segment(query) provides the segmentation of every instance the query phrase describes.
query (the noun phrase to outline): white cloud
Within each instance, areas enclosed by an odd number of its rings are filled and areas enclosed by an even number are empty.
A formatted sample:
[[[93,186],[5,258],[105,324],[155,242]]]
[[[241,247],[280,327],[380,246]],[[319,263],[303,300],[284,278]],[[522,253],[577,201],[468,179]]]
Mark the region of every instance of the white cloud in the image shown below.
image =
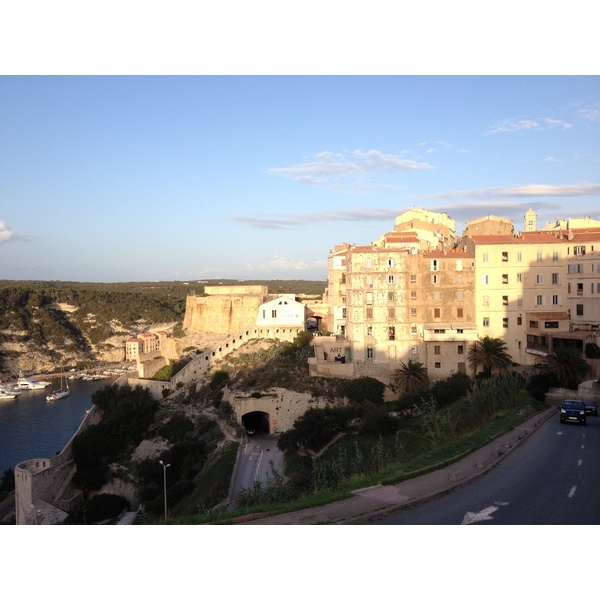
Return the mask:
[[[24,240],[28,240],[29,237],[15,232],[10,229],[4,221],[0,221],[0,244],[12,241]]]
[[[533,184],[520,186],[500,187],[483,188],[470,190],[450,191],[436,194],[430,198],[437,199],[484,199],[508,197],[535,197],[540,196],[563,197],[590,196],[600,196],[600,184],[583,184],[561,185]]]
[[[572,124],[557,119],[545,118],[538,118],[536,119],[502,119],[495,125],[488,130],[487,134],[509,133],[531,131],[542,131],[552,129],[560,129],[565,130],[571,128]]]
[[[327,267],[327,260],[323,259],[307,262],[303,260],[298,260],[288,257],[276,255],[263,261],[259,265],[254,265],[250,263],[246,263],[244,269],[246,273],[263,274],[269,274],[278,273],[282,274],[297,273],[304,273],[308,271],[319,270]]]
[[[583,108],[578,110],[577,113],[580,118],[586,121],[595,122],[600,122],[600,106],[596,105],[597,106]]]
[[[432,169],[433,167],[427,163],[418,161],[396,154],[386,154],[377,150],[370,150],[366,152],[356,150],[347,154],[342,153],[322,152],[314,155],[312,159],[299,165],[288,167],[271,168],[267,172],[271,174],[282,176],[306,185],[329,185],[343,181],[350,181],[370,177],[382,173],[397,173],[401,172]]]

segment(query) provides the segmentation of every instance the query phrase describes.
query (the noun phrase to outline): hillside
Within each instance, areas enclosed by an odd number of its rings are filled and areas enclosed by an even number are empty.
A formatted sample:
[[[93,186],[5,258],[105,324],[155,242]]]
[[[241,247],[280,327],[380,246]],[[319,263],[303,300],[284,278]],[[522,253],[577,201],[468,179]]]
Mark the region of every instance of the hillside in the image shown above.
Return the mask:
[[[198,281],[103,283],[47,281],[0,281],[0,371],[6,375],[20,370],[40,372],[54,371],[62,364],[88,365],[100,361],[112,362],[120,358],[125,338],[161,324],[167,329],[181,326],[185,311],[186,296],[193,293],[203,293],[205,285],[237,285],[241,281],[220,279]],[[249,281],[243,283],[267,285],[272,293],[323,294],[326,282],[297,280]]]

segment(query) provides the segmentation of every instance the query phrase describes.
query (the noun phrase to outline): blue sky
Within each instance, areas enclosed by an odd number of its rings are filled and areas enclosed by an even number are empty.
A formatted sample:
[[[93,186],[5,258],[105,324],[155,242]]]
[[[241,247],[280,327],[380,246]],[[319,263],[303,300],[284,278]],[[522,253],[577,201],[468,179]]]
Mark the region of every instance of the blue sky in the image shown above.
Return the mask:
[[[189,280],[212,278],[326,279],[327,252],[341,242],[368,244],[393,227],[395,216],[411,206],[447,212],[461,233],[467,220],[489,214],[513,218],[516,230],[522,230],[525,211],[531,207],[538,213],[538,223],[562,217],[600,216],[600,76],[173,76],[0,76],[0,278],[87,281]]]

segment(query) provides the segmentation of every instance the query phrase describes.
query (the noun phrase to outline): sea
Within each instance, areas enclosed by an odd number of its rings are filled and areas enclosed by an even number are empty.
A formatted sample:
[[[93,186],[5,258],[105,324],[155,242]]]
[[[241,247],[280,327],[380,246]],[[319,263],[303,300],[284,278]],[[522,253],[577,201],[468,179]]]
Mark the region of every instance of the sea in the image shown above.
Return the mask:
[[[13,400],[0,400],[0,478],[7,468],[15,469],[16,464],[24,460],[39,458],[48,458],[61,451],[72,437],[81,423],[86,413],[92,406],[92,394],[102,387],[115,381],[117,377],[92,381],[71,378],[68,382],[70,395],[57,401],[47,402],[46,395],[52,390],[59,387],[59,379],[48,379],[51,384],[42,390],[24,391]],[[41,375],[37,379],[44,380]]]

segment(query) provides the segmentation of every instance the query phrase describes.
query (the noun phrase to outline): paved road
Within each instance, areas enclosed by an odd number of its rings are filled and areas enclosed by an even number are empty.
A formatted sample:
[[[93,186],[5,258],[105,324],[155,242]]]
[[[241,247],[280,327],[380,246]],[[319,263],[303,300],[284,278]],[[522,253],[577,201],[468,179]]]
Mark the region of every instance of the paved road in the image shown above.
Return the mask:
[[[233,508],[235,504],[235,499],[242,490],[252,488],[255,481],[265,482],[268,478],[273,476],[273,470],[282,475],[284,464],[283,454],[277,447],[277,437],[266,434],[257,434],[249,437],[240,454],[231,495]]]
[[[498,466],[483,477],[466,487],[426,504],[374,522],[374,524],[486,524],[537,525],[581,525],[600,524],[600,444],[600,418],[590,416],[586,427],[576,424],[559,424],[557,415],[544,423],[536,434],[527,439]]]

